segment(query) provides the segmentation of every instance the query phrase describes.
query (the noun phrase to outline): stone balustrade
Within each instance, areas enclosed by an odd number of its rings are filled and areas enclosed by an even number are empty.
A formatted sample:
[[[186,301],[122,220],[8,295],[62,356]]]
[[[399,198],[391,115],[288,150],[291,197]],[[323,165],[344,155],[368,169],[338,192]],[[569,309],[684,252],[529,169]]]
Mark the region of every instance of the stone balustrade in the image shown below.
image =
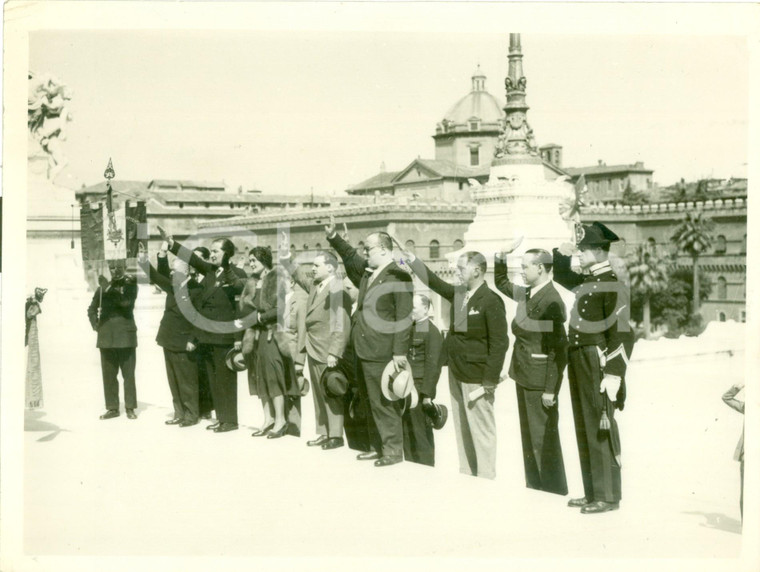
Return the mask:
[[[326,223],[330,216],[341,218],[356,216],[404,214],[423,215],[427,213],[432,215],[449,213],[453,215],[460,214],[474,217],[476,206],[472,203],[421,203],[397,199],[393,201],[382,201],[374,203],[293,211],[277,211],[248,216],[232,217],[224,220],[205,223],[199,223],[199,227],[212,226],[243,226],[250,224],[289,222],[322,219]]]
[[[708,199],[703,201],[667,202],[638,205],[604,204],[591,204],[583,208],[583,214],[615,214],[670,213],[697,210],[727,210],[736,209],[743,210],[747,208],[747,199],[743,197],[736,198]]]

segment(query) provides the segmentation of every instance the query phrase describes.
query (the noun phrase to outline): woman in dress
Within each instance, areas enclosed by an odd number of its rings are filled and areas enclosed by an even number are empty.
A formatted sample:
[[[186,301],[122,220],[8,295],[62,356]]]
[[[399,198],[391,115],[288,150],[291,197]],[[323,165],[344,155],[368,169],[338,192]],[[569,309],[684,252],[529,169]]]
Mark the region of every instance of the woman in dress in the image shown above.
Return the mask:
[[[261,300],[261,289],[265,278],[272,269],[272,256],[270,248],[256,246],[249,252],[249,264],[253,273],[247,281],[239,300],[239,310],[241,315],[245,316],[259,311]],[[264,424],[252,433],[253,437],[265,436],[274,425],[273,413],[265,400],[265,396],[260,391],[257,376],[257,362],[259,339],[262,329],[255,327],[250,327],[244,331],[242,350],[247,365],[249,388],[249,394],[260,397],[264,418]]]
[[[273,424],[266,437],[270,439],[280,438],[288,432],[300,435],[300,390],[297,382],[296,363],[299,359],[298,346],[298,327],[304,311],[303,302],[295,293],[293,280],[285,269],[278,266],[275,271],[269,273],[262,281],[259,310],[260,332],[257,349],[256,366],[256,374],[259,395],[274,418]],[[303,361],[300,359],[299,369],[303,370]]]

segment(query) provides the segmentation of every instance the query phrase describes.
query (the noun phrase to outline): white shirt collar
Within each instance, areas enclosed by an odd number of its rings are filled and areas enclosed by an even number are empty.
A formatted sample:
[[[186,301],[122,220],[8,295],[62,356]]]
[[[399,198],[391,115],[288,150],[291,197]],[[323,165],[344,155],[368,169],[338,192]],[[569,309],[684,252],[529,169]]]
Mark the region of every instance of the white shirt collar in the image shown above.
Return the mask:
[[[530,287],[530,293],[531,297],[534,296],[534,295],[548,284],[549,284],[550,280],[548,280],[538,285]]]
[[[484,282],[481,282],[479,285],[472,289],[468,289],[467,292],[467,296],[468,300],[471,299],[475,292],[481,287]]]
[[[391,257],[384,265],[380,266],[375,269],[374,270],[369,267],[366,269],[370,276],[374,276],[378,275],[381,271],[391,264],[395,262],[394,261]]]
[[[330,275],[324,279],[316,285],[318,290],[316,291],[320,292],[329,284],[334,277],[334,275]]]

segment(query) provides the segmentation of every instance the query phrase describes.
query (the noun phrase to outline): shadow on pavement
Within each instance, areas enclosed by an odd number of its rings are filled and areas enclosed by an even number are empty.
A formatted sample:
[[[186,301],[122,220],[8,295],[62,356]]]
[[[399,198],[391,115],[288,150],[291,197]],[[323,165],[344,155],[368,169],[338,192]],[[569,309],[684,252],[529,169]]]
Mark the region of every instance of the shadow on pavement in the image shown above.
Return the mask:
[[[39,442],[44,442],[51,441],[62,432],[67,430],[61,428],[53,423],[41,419],[47,414],[43,411],[35,410],[25,410],[24,423],[24,431],[35,432],[49,432],[49,434],[44,436],[37,440]]]
[[[720,513],[709,513],[698,511],[688,511],[683,513],[685,514],[698,515],[704,517],[705,521],[699,524],[701,526],[738,534],[742,534],[742,525],[741,521],[732,518]]]

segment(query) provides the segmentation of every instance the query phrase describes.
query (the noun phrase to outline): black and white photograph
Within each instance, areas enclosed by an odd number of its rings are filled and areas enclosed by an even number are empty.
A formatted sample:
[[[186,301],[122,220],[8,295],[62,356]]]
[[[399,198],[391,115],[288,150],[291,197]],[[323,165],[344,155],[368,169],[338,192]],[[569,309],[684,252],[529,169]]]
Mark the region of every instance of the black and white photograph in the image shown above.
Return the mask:
[[[1,571],[392,569],[480,567],[497,570],[599,569],[754,570],[759,566],[758,405],[757,231],[747,195],[759,172],[760,15],[755,4],[611,4],[423,2],[7,2],[4,11],[2,369],[0,495]]]

